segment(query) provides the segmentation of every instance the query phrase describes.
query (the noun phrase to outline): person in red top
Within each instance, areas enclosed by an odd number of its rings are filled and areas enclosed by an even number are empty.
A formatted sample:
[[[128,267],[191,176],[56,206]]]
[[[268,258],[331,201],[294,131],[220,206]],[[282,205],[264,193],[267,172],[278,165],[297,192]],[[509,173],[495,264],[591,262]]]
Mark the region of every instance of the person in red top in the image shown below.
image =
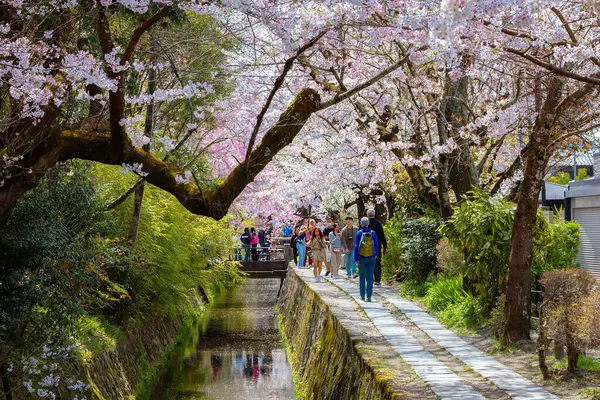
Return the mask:
[[[251,228],[250,231],[250,244],[252,251],[252,260],[257,262],[259,258],[257,246],[259,242],[259,238],[256,232],[255,228]]]

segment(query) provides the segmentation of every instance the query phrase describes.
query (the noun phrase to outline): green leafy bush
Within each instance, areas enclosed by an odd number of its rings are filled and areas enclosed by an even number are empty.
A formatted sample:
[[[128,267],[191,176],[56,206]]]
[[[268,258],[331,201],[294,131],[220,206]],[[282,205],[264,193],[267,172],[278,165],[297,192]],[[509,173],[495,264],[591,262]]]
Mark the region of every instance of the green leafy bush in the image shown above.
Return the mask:
[[[386,235],[388,246],[388,250],[386,254],[382,259],[382,276],[384,280],[400,277],[400,273],[403,265],[403,244],[404,240],[403,221],[404,221],[401,217],[395,216],[391,219],[387,220],[384,226],[384,230]]]
[[[574,221],[561,221],[559,217],[555,217],[555,223],[551,224],[547,223],[540,212],[537,221],[544,221],[536,224],[534,243],[534,250],[532,264],[532,273],[536,278],[542,275],[546,271],[555,269],[574,268],[579,266],[576,260],[578,254],[579,244],[580,228],[578,223]]]
[[[434,220],[427,218],[422,218],[418,219],[408,220],[403,224],[404,238],[402,249],[403,270],[402,272],[404,279],[424,282],[432,271],[436,270],[437,259],[436,246],[441,236],[437,229],[439,224]]]
[[[450,328],[465,332],[470,332],[475,331],[485,315],[484,308],[480,301],[470,294],[466,294],[466,296],[459,301],[455,303],[450,304],[438,314],[440,321]]]
[[[444,277],[434,282],[429,288],[425,297],[425,302],[428,308],[435,311],[441,311],[448,307],[449,305],[461,302],[467,295],[462,286],[462,276],[450,276],[448,277]]]
[[[476,191],[472,193],[472,197],[464,200],[455,210],[454,214],[441,228],[442,233],[447,237],[454,246],[465,251],[467,255],[462,273],[469,279],[475,289],[475,293],[482,298],[488,309],[492,307],[499,293],[501,283],[507,278],[507,269],[514,211],[514,204],[504,199],[493,198],[483,192]]]
[[[427,293],[429,287],[429,283],[425,282],[421,282],[412,280],[413,281],[404,281],[400,288],[400,295],[406,297],[410,299],[417,299],[425,297]]]

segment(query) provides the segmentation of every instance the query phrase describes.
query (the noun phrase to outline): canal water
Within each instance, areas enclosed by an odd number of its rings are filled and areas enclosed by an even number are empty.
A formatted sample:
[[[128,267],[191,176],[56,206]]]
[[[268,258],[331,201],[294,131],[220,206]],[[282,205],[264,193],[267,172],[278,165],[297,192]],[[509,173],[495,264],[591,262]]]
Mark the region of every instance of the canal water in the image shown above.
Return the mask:
[[[275,399],[279,400],[294,399],[294,387],[291,369],[277,329],[274,310],[280,279],[247,279],[245,285],[221,294],[202,315],[197,327],[188,340],[177,348],[170,365],[153,390],[152,400],[175,399],[237,399]]]

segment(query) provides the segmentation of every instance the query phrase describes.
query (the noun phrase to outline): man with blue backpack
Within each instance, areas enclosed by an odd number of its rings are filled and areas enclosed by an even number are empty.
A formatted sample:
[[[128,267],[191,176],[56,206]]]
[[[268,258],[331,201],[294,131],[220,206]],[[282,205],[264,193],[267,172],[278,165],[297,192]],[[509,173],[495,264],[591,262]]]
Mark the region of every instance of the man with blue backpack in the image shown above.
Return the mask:
[[[354,244],[354,259],[358,267],[359,273],[359,283],[361,299],[364,301],[366,295],[366,301],[371,302],[374,272],[376,262],[379,249],[379,244],[377,234],[369,227],[370,219],[364,216],[360,221],[360,228],[355,237]]]

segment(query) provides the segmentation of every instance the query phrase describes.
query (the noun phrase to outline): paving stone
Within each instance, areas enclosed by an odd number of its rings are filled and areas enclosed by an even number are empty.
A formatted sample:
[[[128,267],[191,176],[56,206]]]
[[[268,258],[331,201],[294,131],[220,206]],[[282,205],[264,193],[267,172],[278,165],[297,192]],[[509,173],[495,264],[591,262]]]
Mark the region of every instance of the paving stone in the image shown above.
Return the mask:
[[[361,301],[357,286],[341,280],[328,280],[333,284],[341,288],[358,302],[369,318],[394,349],[415,372],[429,385],[436,395],[443,399],[480,400],[485,399],[482,395],[463,380],[433,355],[424,349],[418,342],[395,317],[393,317],[387,308],[376,302],[369,303]]]
[[[427,313],[414,303],[389,290],[382,290],[377,292],[402,312],[411,321],[427,334],[442,347],[469,367],[493,383],[501,389],[506,391],[513,399],[524,400],[542,400],[557,399],[557,397],[532,382],[466,342],[453,332],[443,326],[432,316]]]

